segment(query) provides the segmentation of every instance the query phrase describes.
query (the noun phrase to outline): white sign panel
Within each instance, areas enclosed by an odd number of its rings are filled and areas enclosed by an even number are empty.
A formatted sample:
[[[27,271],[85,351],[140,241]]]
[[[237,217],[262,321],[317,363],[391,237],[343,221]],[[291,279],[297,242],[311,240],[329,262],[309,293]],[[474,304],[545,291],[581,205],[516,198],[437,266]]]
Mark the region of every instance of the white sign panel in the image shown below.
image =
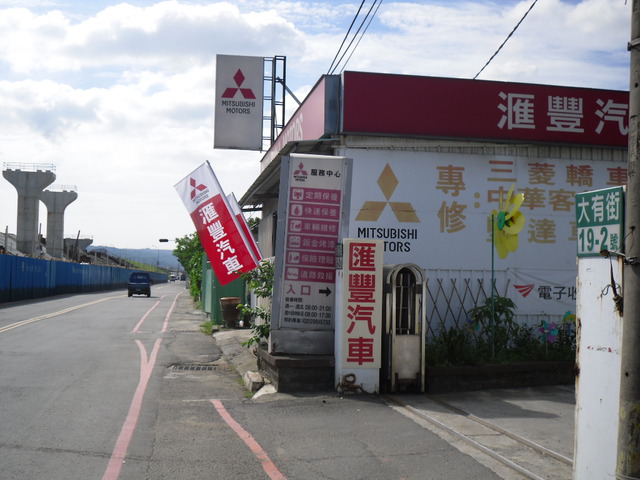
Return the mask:
[[[361,240],[345,239],[343,247],[343,269],[342,330],[342,369],[380,368],[381,358],[383,267],[383,250],[384,246],[382,240]]]
[[[627,163],[570,159],[480,155],[425,152],[354,150],[347,149],[344,154],[353,158],[353,179],[349,226],[346,237],[384,240],[385,264],[415,263],[425,269],[428,276],[459,269],[461,282],[473,276],[472,272],[487,272],[484,278],[489,282],[491,267],[491,211],[498,208],[500,196],[505,197],[511,186],[515,184],[515,193],[524,193],[524,201],[519,210],[525,215],[525,226],[519,234],[519,248],[505,259],[495,259],[495,270],[501,272],[509,271],[509,296],[518,304],[518,314],[562,313],[575,310],[576,245],[579,240],[575,198],[578,193],[625,184],[627,175]],[[586,245],[595,245],[598,239],[587,231],[583,234]]]
[[[560,270],[508,269],[507,276],[509,282],[507,296],[517,303],[519,313],[545,315],[563,315],[575,312],[577,295],[576,276],[575,271]]]
[[[284,264],[279,292],[281,296],[280,326],[299,329],[332,330],[334,323],[335,293],[335,250],[341,225],[342,189],[344,158],[310,155],[291,155],[289,176],[287,210],[284,237]]]
[[[526,218],[525,228],[519,233],[519,248],[506,259],[496,261],[496,269],[503,270],[507,268],[570,269],[575,272],[576,243],[578,239],[574,198],[578,193],[625,184],[627,175],[626,163],[601,162],[576,159],[537,159],[524,157],[451,154],[437,153],[349,150],[345,153],[354,159],[351,210],[348,237],[385,240],[385,263],[414,262],[427,269],[451,268],[452,263],[466,270],[491,268],[491,226],[489,218],[492,210],[497,209],[501,193],[505,197],[511,185],[515,185],[515,193],[524,193],[525,198],[520,210]]]
[[[214,148],[221,148],[255,150],[261,150],[262,146],[264,59],[259,57],[216,55],[216,78]]]

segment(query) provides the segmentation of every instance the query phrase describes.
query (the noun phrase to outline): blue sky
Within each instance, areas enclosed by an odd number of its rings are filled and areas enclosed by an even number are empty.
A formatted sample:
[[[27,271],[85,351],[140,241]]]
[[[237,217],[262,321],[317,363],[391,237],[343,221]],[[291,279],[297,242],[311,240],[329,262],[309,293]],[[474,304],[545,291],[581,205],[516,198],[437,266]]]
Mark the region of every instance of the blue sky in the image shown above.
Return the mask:
[[[157,246],[157,238],[176,238],[194,230],[172,186],[205,160],[210,160],[224,189],[241,197],[258,173],[261,153],[213,150],[213,101],[216,54],[263,56],[286,55],[288,87],[301,99],[328,68],[361,1],[150,1],[112,1],[0,0],[0,159],[2,163],[54,164],[57,172],[56,184],[77,185],[79,198],[66,209],[65,228],[67,233],[93,236],[94,244],[138,248]],[[467,78],[474,77],[531,5],[532,1],[384,1],[346,68],[352,70]],[[628,90],[629,60],[630,3],[622,0],[540,0],[511,39],[479,78],[483,79]],[[0,229],[15,233],[17,195],[12,185],[0,178]],[[46,210],[39,215],[45,232]],[[373,0],[366,0],[363,10],[368,9]]]

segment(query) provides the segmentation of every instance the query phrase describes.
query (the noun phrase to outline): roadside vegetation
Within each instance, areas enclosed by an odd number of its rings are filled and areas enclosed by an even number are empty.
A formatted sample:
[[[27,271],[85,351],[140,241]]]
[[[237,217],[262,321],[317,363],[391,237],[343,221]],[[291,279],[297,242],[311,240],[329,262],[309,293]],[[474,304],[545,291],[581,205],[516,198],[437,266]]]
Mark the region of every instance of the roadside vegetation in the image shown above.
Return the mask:
[[[544,320],[534,326],[520,325],[514,320],[515,312],[515,304],[508,298],[496,296],[493,304],[494,319],[491,323],[492,313],[491,297],[485,303],[470,310],[466,324],[462,327],[452,327],[440,330],[434,337],[427,339],[426,354],[427,365],[436,366],[477,365],[492,363],[508,363],[538,361],[574,361],[576,353],[576,340],[575,315],[570,312],[566,313],[561,322],[551,322]]]
[[[167,269],[165,268],[161,268],[157,266],[136,261],[130,260],[127,261],[131,264],[135,267],[135,268],[143,271],[150,272],[167,273]]]
[[[176,239],[176,247],[173,251],[173,253],[185,270],[189,279],[190,294],[194,300],[199,301],[201,297],[202,273],[202,257],[204,250],[196,232],[192,234]]]
[[[264,342],[268,339],[270,331],[271,307],[271,300],[273,291],[274,273],[274,266],[271,260],[261,260],[257,268],[249,272],[240,274],[245,281],[247,286],[256,296],[260,305],[243,304],[237,305],[244,316],[250,318],[250,325],[253,335],[243,345],[249,347],[255,344],[258,345]]]
[[[213,334],[214,328],[214,323],[210,320],[207,321],[200,324],[200,332],[204,334],[205,335],[210,336]]]

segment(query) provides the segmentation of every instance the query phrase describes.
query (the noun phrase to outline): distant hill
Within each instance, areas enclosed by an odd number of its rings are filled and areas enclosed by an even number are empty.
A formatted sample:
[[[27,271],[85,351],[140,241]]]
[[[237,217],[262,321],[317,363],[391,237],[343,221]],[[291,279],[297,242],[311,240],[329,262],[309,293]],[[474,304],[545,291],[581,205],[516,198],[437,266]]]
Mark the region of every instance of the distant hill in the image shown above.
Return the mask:
[[[171,249],[154,249],[152,248],[138,249],[118,248],[109,246],[90,245],[87,249],[88,252],[99,251],[106,251],[110,255],[122,258],[131,261],[144,263],[149,265],[158,266],[170,270],[183,270],[177,259],[173,254]]]

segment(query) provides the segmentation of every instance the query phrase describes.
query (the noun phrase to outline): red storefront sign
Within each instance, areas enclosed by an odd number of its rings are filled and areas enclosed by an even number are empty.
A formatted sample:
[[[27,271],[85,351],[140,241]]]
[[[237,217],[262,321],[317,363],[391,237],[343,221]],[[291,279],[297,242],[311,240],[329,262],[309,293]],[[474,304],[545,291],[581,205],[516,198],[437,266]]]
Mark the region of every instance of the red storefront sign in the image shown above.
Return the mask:
[[[352,72],[345,72],[343,77],[344,99],[343,133],[415,136],[527,142],[562,143],[627,147],[629,93],[625,91],[605,90],[474,80]]]
[[[247,272],[257,267],[258,260],[253,253],[249,243],[237,221],[211,167],[208,162],[199,167],[178,183],[175,187],[189,213],[195,226],[201,242],[220,284],[225,285],[239,277],[239,272]]]

